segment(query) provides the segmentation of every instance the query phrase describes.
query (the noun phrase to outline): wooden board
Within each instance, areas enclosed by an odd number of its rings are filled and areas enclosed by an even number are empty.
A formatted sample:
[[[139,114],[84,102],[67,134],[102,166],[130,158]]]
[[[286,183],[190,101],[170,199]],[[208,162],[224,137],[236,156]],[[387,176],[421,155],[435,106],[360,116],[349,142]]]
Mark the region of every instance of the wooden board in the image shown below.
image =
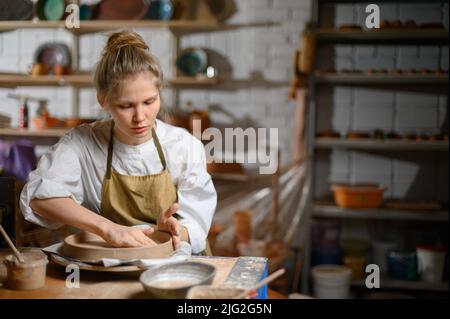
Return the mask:
[[[144,290],[136,275],[132,275],[116,273],[81,271],[80,276],[80,286],[76,289],[70,288],[66,286],[66,279],[69,274],[65,272],[65,268],[50,262],[47,268],[47,272],[46,285],[41,289],[29,291],[16,291],[4,288],[1,285],[5,278],[6,273],[2,269],[2,261],[6,255],[12,253],[6,249],[0,249],[0,299],[9,299],[13,298],[26,299],[53,299],[62,298],[66,299],[77,298],[97,299],[108,298],[118,299],[139,298],[148,298],[144,292]],[[239,258],[217,257],[193,257],[191,261],[198,261],[208,263],[217,267],[217,273],[213,282],[213,286],[219,287],[223,285]]]
[[[65,238],[62,250],[63,255],[75,259],[86,262],[95,262],[103,258],[126,259],[143,259],[164,258],[170,256],[173,252],[172,240],[170,234],[158,231],[154,231],[149,237],[158,244],[155,246],[150,246],[134,248],[115,248],[110,246],[100,237],[94,234],[86,232],[82,232],[71,235]]]

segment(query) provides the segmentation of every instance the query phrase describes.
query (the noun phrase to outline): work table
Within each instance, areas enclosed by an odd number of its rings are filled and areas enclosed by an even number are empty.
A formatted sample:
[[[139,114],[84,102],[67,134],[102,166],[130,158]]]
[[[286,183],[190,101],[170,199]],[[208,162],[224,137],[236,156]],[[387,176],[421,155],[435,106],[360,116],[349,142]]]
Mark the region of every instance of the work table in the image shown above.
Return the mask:
[[[7,289],[0,284],[0,299],[57,299],[61,298],[66,299],[78,298],[97,299],[114,299],[147,298],[139,279],[139,274],[126,274],[106,272],[100,272],[80,270],[80,288],[68,288],[66,285],[66,277],[74,272],[71,271],[65,272],[65,267],[58,265],[50,260],[47,269],[46,285],[42,289],[26,291],[18,291]],[[214,286],[228,286],[242,288],[249,288],[265,277],[267,276],[267,259],[262,257],[209,257],[197,256],[192,258],[193,261],[204,262],[216,266],[217,272],[212,284]],[[6,277],[6,269],[3,264],[3,261],[7,255],[11,254],[11,251],[4,249],[0,249],[0,283],[4,281]],[[267,285],[258,291],[260,298],[267,298]]]

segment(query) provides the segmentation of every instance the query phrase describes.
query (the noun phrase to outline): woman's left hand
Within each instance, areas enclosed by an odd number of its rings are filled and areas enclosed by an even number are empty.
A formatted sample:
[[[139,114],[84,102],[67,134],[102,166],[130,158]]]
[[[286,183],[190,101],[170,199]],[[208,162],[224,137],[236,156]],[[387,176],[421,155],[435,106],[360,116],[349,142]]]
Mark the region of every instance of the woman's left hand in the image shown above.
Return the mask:
[[[158,230],[165,231],[171,233],[172,235],[173,248],[176,249],[180,243],[181,237],[181,227],[177,219],[173,216],[177,211],[179,207],[178,203],[174,203],[168,210],[158,216],[157,223]]]

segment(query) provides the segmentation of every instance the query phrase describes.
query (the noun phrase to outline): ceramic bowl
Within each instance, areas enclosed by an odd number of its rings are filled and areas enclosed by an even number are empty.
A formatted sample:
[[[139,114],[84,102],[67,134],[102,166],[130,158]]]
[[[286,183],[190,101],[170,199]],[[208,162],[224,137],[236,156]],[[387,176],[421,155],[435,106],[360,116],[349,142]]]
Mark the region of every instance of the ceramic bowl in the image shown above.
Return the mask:
[[[189,76],[194,76],[200,73],[204,72],[207,67],[208,61],[208,57],[207,52],[203,50],[198,48],[190,48],[183,51],[177,59],[176,64],[178,69],[183,73]]]
[[[199,285],[206,285],[211,284],[214,278],[216,271],[215,267],[205,263],[187,261],[174,263],[153,267],[141,274],[140,281],[149,297],[169,299],[182,299],[186,298],[187,292],[193,287]]]
[[[168,20],[172,17],[173,11],[173,6],[170,0],[153,0],[150,4],[146,17],[147,19],[156,20]]]
[[[54,65],[69,66],[71,65],[71,56],[69,47],[66,44],[62,43],[47,42],[39,46],[35,52],[34,58],[34,62],[44,64],[53,67]]]

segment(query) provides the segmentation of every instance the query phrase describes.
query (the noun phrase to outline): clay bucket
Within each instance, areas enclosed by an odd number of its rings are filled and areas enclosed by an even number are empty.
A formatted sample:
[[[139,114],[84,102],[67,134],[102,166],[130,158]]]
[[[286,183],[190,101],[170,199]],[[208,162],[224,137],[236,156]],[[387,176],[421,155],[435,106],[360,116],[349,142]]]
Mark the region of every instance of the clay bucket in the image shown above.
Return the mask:
[[[7,274],[6,285],[9,289],[16,290],[30,290],[42,288],[45,284],[46,274],[46,267],[48,263],[47,256],[38,250],[37,252],[21,252],[26,263],[20,263],[14,255],[8,255],[4,262],[7,269]]]

